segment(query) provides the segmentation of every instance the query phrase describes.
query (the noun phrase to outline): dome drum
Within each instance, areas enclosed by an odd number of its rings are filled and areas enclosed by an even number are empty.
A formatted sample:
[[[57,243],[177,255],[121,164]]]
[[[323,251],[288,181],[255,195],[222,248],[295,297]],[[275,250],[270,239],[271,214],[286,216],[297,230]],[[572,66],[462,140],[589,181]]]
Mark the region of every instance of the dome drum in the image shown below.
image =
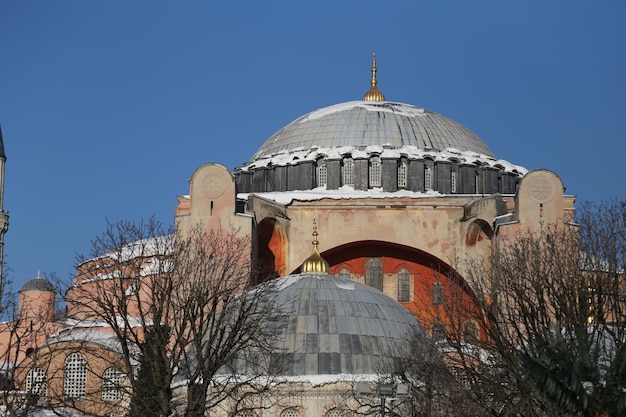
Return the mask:
[[[300,190],[309,190],[320,187],[324,187],[329,190],[336,190],[343,186],[350,185],[356,190],[381,189],[386,192],[393,192],[403,190],[418,192],[434,191],[443,194],[515,194],[521,175],[491,165],[471,163],[460,163],[450,159],[413,158],[409,157],[380,158],[376,153],[355,158],[348,156],[339,159],[332,157],[302,160],[292,164],[252,166],[245,170],[239,170],[234,173],[238,193],[282,192]]]

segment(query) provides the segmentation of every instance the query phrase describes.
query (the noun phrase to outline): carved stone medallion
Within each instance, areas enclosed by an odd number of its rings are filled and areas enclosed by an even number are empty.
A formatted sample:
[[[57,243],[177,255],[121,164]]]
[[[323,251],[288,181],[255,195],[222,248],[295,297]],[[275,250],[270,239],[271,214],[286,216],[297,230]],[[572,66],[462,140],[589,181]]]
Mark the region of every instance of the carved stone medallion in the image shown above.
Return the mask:
[[[552,181],[545,175],[535,175],[530,181],[528,185],[529,193],[530,198],[537,203],[542,204],[550,202],[554,198],[556,193],[556,189]]]
[[[220,197],[225,192],[227,185],[224,180],[220,175],[208,174],[202,179],[201,184],[201,189],[204,196],[210,199],[214,199]]]

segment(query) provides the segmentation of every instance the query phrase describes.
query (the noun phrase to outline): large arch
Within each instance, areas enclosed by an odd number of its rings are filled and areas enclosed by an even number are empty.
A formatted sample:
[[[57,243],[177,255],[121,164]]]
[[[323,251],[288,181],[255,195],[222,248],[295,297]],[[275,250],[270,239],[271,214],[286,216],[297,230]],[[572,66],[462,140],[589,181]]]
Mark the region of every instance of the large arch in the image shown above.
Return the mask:
[[[426,329],[430,329],[437,323],[443,324],[448,332],[462,332],[464,324],[470,317],[482,316],[480,304],[475,293],[457,270],[439,258],[419,249],[395,243],[373,240],[365,240],[347,243],[325,251],[320,255],[329,262],[329,273],[334,274],[344,273],[349,270],[351,279],[365,283],[367,270],[368,260],[375,258],[382,261],[383,283],[383,291],[393,298],[398,299],[398,271],[403,270],[408,271],[411,277],[411,297],[409,301],[399,301],[414,314]],[[443,291],[443,302],[439,302],[436,290]],[[296,269],[293,273],[300,272]],[[483,330],[480,337],[484,336]]]
[[[286,260],[286,245],[287,239],[284,231],[280,224],[274,218],[265,218],[257,224],[255,236],[256,255],[254,261],[254,268],[255,282],[259,282],[285,275],[287,261]]]

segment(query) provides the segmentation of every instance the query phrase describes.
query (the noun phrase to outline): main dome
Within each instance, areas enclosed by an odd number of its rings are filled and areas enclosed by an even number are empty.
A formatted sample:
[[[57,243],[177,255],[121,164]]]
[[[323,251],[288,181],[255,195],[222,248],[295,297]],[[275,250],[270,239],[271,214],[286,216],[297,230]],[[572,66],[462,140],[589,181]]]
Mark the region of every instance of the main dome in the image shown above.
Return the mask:
[[[418,149],[441,151],[451,148],[494,157],[493,153],[479,137],[462,125],[437,113],[407,104],[384,101],[380,102],[364,101],[352,101],[323,108],[304,115],[281,129],[264,142],[252,158],[250,162],[280,153],[317,147],[322,148],[382,146],[387,145],[397,149],[406,146],[414,146]]]

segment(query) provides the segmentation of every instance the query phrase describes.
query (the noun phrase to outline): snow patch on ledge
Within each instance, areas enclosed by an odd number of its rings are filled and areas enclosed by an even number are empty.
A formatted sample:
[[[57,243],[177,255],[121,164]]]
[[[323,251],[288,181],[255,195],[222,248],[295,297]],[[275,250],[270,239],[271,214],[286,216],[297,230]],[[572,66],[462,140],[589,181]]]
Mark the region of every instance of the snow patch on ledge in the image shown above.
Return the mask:
[[[415,192],[404,190],[393,192],[383,191],[382,187],[366,190],[356,190],[351,186],[343,186],[336,190],[327,190],[324,186],[309,190],[278,192],[248,193],[240,193],[236,196],[240,199],[247,200],[251,194],[284,205],[288,205],[295,201],[314,201],[326,199],[344,200],[374,198],[378,199],[401,198],[413,198],[440,197],[445,196],[437,191]]]

